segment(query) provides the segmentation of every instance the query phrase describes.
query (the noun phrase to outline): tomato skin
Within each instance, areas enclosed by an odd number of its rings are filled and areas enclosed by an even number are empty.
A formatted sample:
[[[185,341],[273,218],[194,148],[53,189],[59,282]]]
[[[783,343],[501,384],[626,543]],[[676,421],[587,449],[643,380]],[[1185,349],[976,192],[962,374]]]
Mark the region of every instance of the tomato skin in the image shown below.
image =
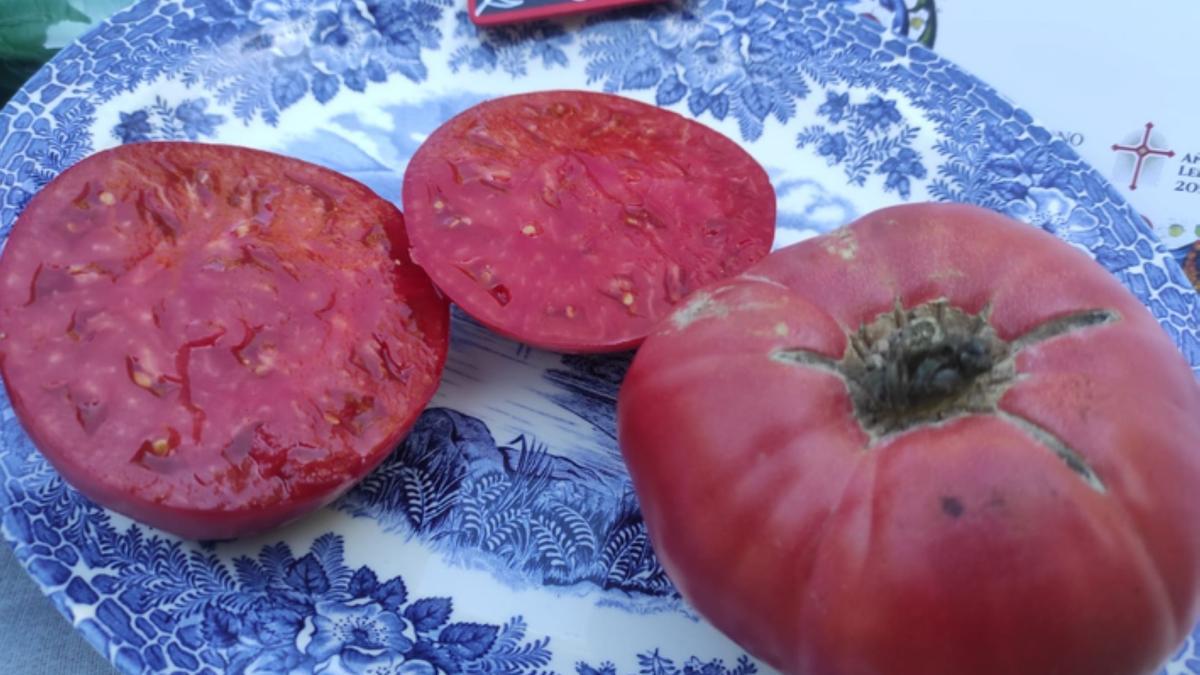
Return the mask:
[[[657,553],[682,593],[715,626],[775,668],[801,675],[1150,675],[1187,636],[1200,610],[1199,456],[1193,446],[1200,429],[1200,387],[1173,343],[1139,302],[1090,258],[1046,233],[973,206],[919,204],[878,210],[840,231],[778,251],[741,276],[700,291],[647,338],[627,375],[618,400],[618,436]],[[781,360],[780,351],[804,350],[810,360],[842,360],[856,331],[901,303],[905,310],[940,298],[969,314],[982,314],[1001,341],[1028,341],[1011,357],[1016,376],[1002,390],[993,413],[974,412],[874,437],[864,429],[846,382],[829,368]],[[1117,318],[1036,341],[1025,337],[1039,325],[1100,308]],[[1082,457],[1100,485],[1088,482],[1025,426],[1039,428]]]

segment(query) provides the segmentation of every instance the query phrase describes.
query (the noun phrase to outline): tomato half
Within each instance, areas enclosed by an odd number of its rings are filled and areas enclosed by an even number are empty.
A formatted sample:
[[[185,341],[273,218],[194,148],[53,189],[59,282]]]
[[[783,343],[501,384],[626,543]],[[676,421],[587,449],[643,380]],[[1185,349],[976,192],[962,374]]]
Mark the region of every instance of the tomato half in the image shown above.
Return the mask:
[[[882,209],[836,232],[776,252],[742,276],[699,291],[649,336],[634,361],[618,398],[619,437],[656,551],[682,592],[704,616],[756,655],[784,671],[804,675],[1139,675],[1152,673],[1189,632],[1197,618],[1200,572],[1200,389],[1185,360],[1146,309],[1098,264],[1050,234],[977,207],[925,204]]]
[[[738,273],[769,253],[775,230],[776,197],[765,170],[735,142],[708,127],[670,111],[618,96],[580,91],[548,91],[492,99],[468,109],[438,128],[420,147],[404,173],[403,200],[415,260],[461,309],[497,332],[530,345],[567,352],[602,352],[633,348],[690,290]]]
[[[96,153],[67,170],[36,195],[16,222],[0,262],[0,367],[16,413],[39,449],[73,487],[103,505],[182,536],[207,539],[236,537],[276,526],[330,502],[378,464],[411,426],[437,387],[448,344],[448,306],[424,273],[408,259],[402,216],[394,206],[346,176],[298,160],[243,148],[187,143],[143,143]]]

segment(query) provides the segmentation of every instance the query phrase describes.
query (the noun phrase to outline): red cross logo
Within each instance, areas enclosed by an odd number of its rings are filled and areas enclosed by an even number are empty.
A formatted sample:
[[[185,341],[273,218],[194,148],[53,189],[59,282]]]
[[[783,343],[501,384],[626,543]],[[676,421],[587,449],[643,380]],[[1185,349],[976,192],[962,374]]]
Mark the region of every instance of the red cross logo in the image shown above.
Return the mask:
[[[1136,190],[1144,163],[1149,158],[1155,156],[1171,158],[1175,156],[1175,151],[1158,148],[1152,148],[1150,145],[1151,133],[1154,126],[1152,122],[1147,122],[1140,143],[1135,146],[1112,144],[1112,150],[1116,152],[1126,152],[1134,154],[1136,158],[1129,190]]]

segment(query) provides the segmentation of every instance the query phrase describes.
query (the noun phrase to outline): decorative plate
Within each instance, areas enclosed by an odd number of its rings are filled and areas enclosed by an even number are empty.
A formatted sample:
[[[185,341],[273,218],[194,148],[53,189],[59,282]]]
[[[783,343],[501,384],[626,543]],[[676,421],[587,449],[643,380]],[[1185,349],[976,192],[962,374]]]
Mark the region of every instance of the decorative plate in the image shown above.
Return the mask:
[[[0,234],[5,234],[32,194],[64,168],[102,147],[150,139],[189,139],[255,146],[307,159],[345,172],[397,201],[405,162],[424,137],[450,115],[486,97],[546,88],[598,88],[682,111],[740,141],[770,170],[780,198],[779,246],[831,229],[870,209],[905,200],[958,200],[993,207],[1053,232],[1094,256],[1145,302],[1200,373],[1200,303],[1183,273],[1120,195],[1060,141],[991,89],[916,43],[901,39],[836,2],[809,0],[690,0],[571,20],[480,30],[450,0],[143,0],[63,50],[0,114]],[[767,671],[688,611],[655,559],[614,440],[614,398],[628,355],[588,358],[540,352],[501,339],[458,315],[444,385],[409,437],[386,463],[334,506],[263,537],[209,545],[177,540],[96,507],[65,485],[35,450],[5,400],[0,407],[0,506],[4,533],[25,568],[82,635],[123,672],[267,672],[681,674],[727,675]],[[1169,673],[1200,673],[1200,655],[1195,638],[1174,657]]]

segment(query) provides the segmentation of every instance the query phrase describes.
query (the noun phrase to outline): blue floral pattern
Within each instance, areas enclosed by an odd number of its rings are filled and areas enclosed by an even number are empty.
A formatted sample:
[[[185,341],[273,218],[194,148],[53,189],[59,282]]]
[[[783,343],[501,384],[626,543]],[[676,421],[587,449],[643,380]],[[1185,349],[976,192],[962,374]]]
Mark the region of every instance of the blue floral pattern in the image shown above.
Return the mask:
[[[760,671],[749,659],[742,657],[734,667],[728,667],[720,660],[705,661],[692,657],[680,666],[670,659],[663,656],[657,651],[638,655],[639,668],[638,675],[752,675]],[[576,667],[576,675],[617,675],[618,671],[612,663],[606,662],[594,667],[586,663],[579,663]]]
[[[4,235],[33,194],[60,172],[104,144],[152,139],[219,139],[250,124],[295,126],[298,112],[425,82],[436,71],[489,82],[510,81],[532,89],[540,76],[642,96],[712,123],[728,125],[754,151],[778,137],[790,151],[830,167],[830,176],[778,176],[781,198],[809,195],[793,216],[795,230],[856,212],[849,195],[861,190],[902,200],[918,195],[988,205],[1048,230],[1097,258],[1147,305],[1200,373],[1197,295],[1130,206],[1068,148],[995,92],[923,48],[845,10],[843,0],[684,0],[593,16],[579,24],[537,23],[490,30],[477,29],[447,0],[142,0],[60,53],[0,113],[0,235]],[[180,542],[113,517],[68,488],[34,448],[5,400],[0,400],[0,525],[23,565],[82,634],[123,672],[214,672],[543,673],[552,667],[581,674],[748,675],[758,669],[749,659],[693,656],[672,646],[557,663],[565,647],[525,610],[479,612],[476,597],[422,592],[416,576],[348,562],[370,546],[335,529],[303,542],[266,542],[234,553],[230,545]],[[627,357],[542,359],[526,349],[511,359],[536,363],[537,425],[514,413],[505,422],[523,430],[498,437],[495,410],[461,397],[428,412],[397,453],[333,508],[339,527],[368,520],[463,567],[561,598],[583,595],[600,609],[654,611],[665,620],[689,620],[651,549],[625,474],[600,472],[571,457],[560,424],[589,452],[615,453],[613,399]],[[1200,653],[1193,638],[1172,659],[1172,673],[1200,673]],[[878,2],[898,17],[931,10],[932,2]],[[469,379],[471,360],[459,352],[458,376]]]
[[[904,123],[894,101],[872,93],[864,103],[850,104],[850,92],[828,90],[825,102],[818,107],[817,114],[828,119],[829,125],[811,125],[798,134],[797,147],[813,145],[820,156],[824,157],[829,165],[842,165],[849,183],[861,186],[872,173],[884,176],[883,191],[898,193],[904,200],[911,196],[911,179],[925,179],[927,172],[920,155],[911,147],[920,129]]]
[[[583,50],[589,82],[600,82],[606,91],[653,89],[658,105],[669,106],[684,101],[693,116],[709,115],[718,121],[730,116],[737,120],[743,137],[750,142],[760,137],[768,118],[784,125],[796,115],[796,101],[808,95],[810,86],[803,75],[802,15],[782,4],[760,0],[701,0],[681,6],[677,15],[673,9],[656,8],[627,10],[621,17],[643,19],[642,23],[605,17],[591,21],[583,31]]]
[[[123,143],[152,140],[195,140],[212,137],[216,132],[216,128],[225,121],[224,115],[207,113],[208,100],[201,98],[187,99],[173,107],[160,97],[156,97],[154,104],[127,112],[119,112],[120,122],[112,128],[112,135]]]
[[[456,37],[467,38],[466,43],[452,53],[449,64],[454,73],[464,68],[489,72],[499,69],[515,78],[525,76],[530,64],[540,64],[547,68],[568,66],[568,59],[565,49],[574,43],[574,37],[560,24],[546,21],[505,25],[484,29],[472,23],[467,12],[461,11],[456,14]]]
[[[181,12],[173,15],[170,36],[195,47],[178,69],[187,84],[201,83],[214,90],[220,102],[231,102],[238,119],[249,120],[260,113],[270,124],[278,124],[279,113],[311,94],[319,103],[327,103],[343,88],[361,93],[371,83],[384,83],[393,72],[417,83],[428,75],[421,51],[436,49],[442,38],[436,24],[450,0],[315,0],[209,0],[184,4],[193,7],[193,14]]]

